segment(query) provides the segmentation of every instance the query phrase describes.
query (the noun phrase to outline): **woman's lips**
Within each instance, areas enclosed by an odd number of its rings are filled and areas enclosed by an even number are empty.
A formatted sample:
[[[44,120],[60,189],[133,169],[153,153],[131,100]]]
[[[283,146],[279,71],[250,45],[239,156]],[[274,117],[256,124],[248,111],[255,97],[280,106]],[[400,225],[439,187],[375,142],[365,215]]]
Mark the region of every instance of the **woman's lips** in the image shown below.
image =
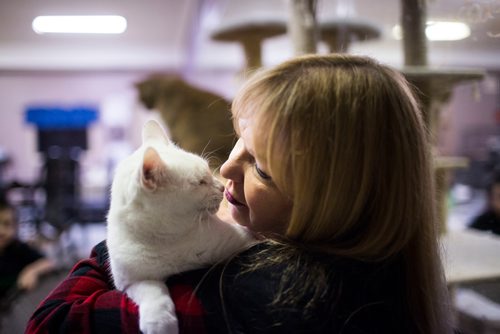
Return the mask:
[[[230,203],[237,206],[242,206],[245,205],[241,203],[236,200],[231,193],[227,190],[225,190],[224,193],[225,197],[229,203]]]

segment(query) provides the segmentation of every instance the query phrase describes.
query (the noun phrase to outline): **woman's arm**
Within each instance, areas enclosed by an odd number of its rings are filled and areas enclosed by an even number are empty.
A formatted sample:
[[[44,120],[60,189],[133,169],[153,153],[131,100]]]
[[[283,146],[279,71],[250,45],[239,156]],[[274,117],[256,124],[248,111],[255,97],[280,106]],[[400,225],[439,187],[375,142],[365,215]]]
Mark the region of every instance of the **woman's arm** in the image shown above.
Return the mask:
[[[136,305],[123,293],[114,288],[108,269],[108,257],[105,242],[101,242],[93,250],[90,258],[83,260],[76,264],[69,274],[46,298],[37,308],[27,324],[26,333],[38,333],[101,333],[105,334],[120,333],[139,333],[138,322],[138,311]]]

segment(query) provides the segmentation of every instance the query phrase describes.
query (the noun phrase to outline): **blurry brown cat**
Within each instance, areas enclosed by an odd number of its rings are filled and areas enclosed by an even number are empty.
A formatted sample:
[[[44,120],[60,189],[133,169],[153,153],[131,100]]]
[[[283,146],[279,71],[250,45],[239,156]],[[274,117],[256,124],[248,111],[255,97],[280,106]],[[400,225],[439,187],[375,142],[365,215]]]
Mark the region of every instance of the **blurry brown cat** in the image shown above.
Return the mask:
[[[220,96],[193,86],[176,76],[163,74],[164,75],[153,75],[143,81],[136,84],[139,92],[139,98],[146,108],[159,110],[162,118],[169,130],[173,141],[184,150],[201,155],[207,158],[212,169],[218,168],[227,158],[233,146],[235,137],[229,109],[229,102]]]

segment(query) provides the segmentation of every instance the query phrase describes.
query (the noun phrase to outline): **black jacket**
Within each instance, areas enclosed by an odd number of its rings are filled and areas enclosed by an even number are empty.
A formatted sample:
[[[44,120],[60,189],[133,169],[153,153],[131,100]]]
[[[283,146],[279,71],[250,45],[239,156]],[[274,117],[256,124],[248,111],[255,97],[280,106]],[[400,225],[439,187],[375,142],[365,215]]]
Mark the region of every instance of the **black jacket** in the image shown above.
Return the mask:
[[[484,231],[488,231],[498,235],[500,235],[500,218],[492,211],[488,211],[475,218],[469,226],[471,228],[472,228]]]
[[[374,264],[311,253],[301,254],[299,258],[291,258],[283,263],[278,263],[253,270],[244,270],[255,260],[273,252],[272,245],[260,244],[241,254],[227,264],[217,266],[207,273],[206,269],[177,276],[169,280],[169,284],[178,284],[186,279],[186,275],[192,277],[199,276],[197,295],[207,313],[205,321],[209,333],[344,333],[409,333],[409,314],[405,300],[404,278],[402,262],[398,260]],[[304,270],[316,266],[325,266],[328,284],[317,294],[314,283],[317,278]],[[295,303],[272,303],[280,287],[291,294],[296,294],[298,289],[301,296]],[[295,271],[288,265],[293,262],[305,264]],[[309,287],[305,281],[313,282]],[[315,293],[317,298],[313,301]]]

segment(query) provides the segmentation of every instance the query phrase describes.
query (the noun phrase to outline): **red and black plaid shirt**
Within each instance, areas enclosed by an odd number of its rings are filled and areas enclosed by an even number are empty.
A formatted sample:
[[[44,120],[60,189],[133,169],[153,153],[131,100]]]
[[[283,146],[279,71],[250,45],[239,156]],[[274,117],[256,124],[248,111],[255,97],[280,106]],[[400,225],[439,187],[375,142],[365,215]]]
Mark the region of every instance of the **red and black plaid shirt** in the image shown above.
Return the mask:
[[[107,249],[105,243],[101,241],[92,251],[90,258],[81,261],[76,264],[66,279],[60,283],[38,307],[27,324],[26,333],[70,333],[74,334],[101,333],[107,334],[120,333],[139,333],[138,320],[138,306],[123,293],[114,288],[108,269]],[[169,285],[171,296],[174,301],[181,331],[188,333],[205,333],[205,323],[203,319],[205,312],[200,302],[193,291],[199,280],[200,274],[195,270],[188,278],[184,277],[181,284],[178,278],[173,278],[174,283]]]

